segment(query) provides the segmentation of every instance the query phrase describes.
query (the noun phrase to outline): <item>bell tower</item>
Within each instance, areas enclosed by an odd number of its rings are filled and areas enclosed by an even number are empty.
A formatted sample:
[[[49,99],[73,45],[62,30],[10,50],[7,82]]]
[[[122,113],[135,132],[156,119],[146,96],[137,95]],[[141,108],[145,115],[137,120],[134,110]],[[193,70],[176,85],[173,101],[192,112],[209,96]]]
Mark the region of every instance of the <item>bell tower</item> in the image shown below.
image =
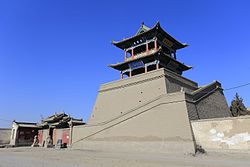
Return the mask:
[[[135,35],[129,38],[124,39],[118,42],[113,41],[112,43],[117,47],[124,50],[124,62],[108,65],[111,67],[119,71],[121,75],[121,79],[123,79],[124,75],[129,77],[161,68],[167,69],[181,75],[185,71],[190,69],[191,67],[185,65],[177,60],[176,53],[178,49],[181,49],[189,45],[181,43],[171,36],[166,32],[162,29],[159,22],[157,22],[154,27],[150,28],[145,26],[143,22]]]
[[[119,71],[121,75],[121,79],[102,84],[99,89],[95,104],[91,115],[87,124],[81,127],[74,127],[73,132],[72,146],[87,149],[93,149],[114,150],[129,152],[136,152],[139,150],[143,152],[160,152],[165,153],[174,151],[184,153],[195,153],[195,144],[190,124],[190,120],[226,117],[230,116],[229,109],[220,84],[217,80],[205,86],[197,86],[199,84],[181,75],[183,72],[189,70],[191,67],[179,62],[176,55],[177,51],[188,45],[179,42],[162,29],[158,21],[153,28],[149,28],[142,24],[135,35],[119,42],[113,42],[114,45],[124,51],[124,61],[109,66]]]

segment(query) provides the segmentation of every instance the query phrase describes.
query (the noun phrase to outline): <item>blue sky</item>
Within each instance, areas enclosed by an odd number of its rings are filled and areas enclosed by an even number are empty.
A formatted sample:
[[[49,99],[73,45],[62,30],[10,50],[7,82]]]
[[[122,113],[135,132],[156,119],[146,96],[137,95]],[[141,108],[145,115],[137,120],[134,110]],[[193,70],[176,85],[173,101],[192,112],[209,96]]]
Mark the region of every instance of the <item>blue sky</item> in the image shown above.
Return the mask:
[[[63,110],[75,117],[82,117],[86,121],[90,115],[97,93],[100,84],[119,79],[119,72],[107,67],[108,64],[119,62],[123,60],[123,51],[111,45],[111,40],[117,40],[134,35],[142,21],[151,28],[158,20],[165,30],[180,41],[188,43],[190,46],[178,52],[176,57],[182,62],[195,67],[184,74],[184,76],[196,81],[201,85],[207,84],[215,80],[219,80],[225,89],[250,82],[250,42],[250,1],[205,0],[201,1],[181,0],[136,1],[132,0],[121,1],[113,0],[102,1],[62,0],[0,0],[0,127],[10,127],[10,120],[38,122],[41,118]],[[250,86],[224,92],[229,104],[237,91],[243,98],[246,106],[250,106]]]

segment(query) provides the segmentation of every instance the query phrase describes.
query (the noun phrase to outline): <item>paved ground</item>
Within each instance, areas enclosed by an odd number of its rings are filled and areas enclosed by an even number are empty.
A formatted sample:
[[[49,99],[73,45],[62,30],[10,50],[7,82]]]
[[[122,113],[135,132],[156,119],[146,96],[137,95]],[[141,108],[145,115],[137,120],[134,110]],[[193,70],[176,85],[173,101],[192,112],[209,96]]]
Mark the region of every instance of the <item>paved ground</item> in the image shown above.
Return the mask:
[[[111,166],[120,167],[124,167],[122,166],[130,167],[134,166],[139,167],[155,167],[159,166],[166,167],[196,167],[200,166],[205,167],[236,167],[250,167],[250,154],[216,153],[211,153],[200,155],[195,156],[189,155],[183,155],[175,156],[177,155],[154,154],[123,153],[111,152],[94,151],[86,150],[72,150],[70,149],[62,150],[39,148],[21,147],[23,148],[10,148],[6,149],[4,148],[0,149],[0,167],[67,167],[113,167]]]

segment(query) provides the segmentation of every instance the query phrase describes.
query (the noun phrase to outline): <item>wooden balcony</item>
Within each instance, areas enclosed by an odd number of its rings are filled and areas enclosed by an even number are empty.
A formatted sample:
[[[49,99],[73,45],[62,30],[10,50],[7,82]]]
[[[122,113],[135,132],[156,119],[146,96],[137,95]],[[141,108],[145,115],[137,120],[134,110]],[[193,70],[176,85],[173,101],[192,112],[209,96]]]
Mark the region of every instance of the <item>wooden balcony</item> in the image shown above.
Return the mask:
[[[126,58],[125,62],[128,61],[130,61],[134,59],[138,59],[142,57],[156,53],[158,50],[159,49],[153,49],[146,51],[138,53],[139,54],[136,54],[133,56]]]

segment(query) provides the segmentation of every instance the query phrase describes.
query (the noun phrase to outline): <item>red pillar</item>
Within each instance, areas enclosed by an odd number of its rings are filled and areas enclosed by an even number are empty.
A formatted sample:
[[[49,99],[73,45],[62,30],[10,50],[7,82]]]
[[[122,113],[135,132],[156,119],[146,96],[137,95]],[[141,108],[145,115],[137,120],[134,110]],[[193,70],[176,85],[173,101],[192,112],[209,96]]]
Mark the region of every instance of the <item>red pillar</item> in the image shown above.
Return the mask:
[[[146,51],[148,54],[149,48],[148,42],[147,41],[146,46]]]
[[[132,50],[132,59],[134,59],[134,47]]]
[[[154,42],[155,50],[157,50],[157,40],[156,38]]]
[[[159,69],[159,63],[156,64],[156,69]]]

